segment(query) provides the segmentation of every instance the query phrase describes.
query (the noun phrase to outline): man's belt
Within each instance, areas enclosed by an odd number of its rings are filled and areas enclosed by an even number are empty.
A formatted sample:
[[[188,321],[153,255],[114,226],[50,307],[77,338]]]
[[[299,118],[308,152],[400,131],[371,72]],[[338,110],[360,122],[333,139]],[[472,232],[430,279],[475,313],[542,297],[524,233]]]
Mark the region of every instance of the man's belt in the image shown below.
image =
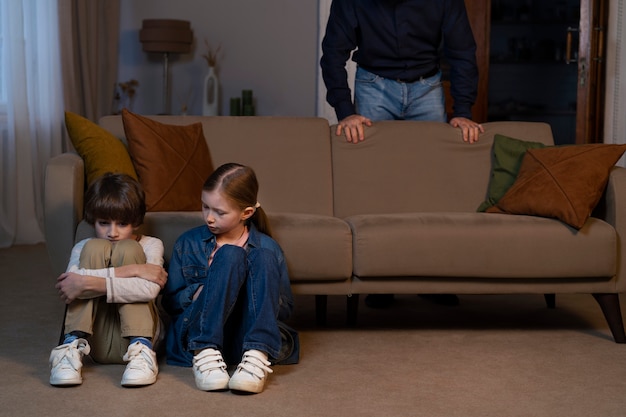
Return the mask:
[[[428,72],[417,77],[409,79],[397,78],[393,79],[396,81],[402,83],[411,83],[424,80],[424,79],[429,78],[435,75],[439,72],[439,68],[435,66],[435,68]]]

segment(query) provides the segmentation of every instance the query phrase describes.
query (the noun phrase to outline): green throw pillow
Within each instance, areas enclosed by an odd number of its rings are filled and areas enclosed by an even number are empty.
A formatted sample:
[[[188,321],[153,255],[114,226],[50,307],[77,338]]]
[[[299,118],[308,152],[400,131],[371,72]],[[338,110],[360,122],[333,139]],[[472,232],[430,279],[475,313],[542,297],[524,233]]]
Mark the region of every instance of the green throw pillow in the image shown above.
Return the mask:
[[[121,173],[125,173],[138,180],[136,172],[127,149],[123,142],[112,134],[98,125],[83,117],[77,114],[69,112],[65,112],[65,124],[72,143],[77,152],[82,158],[84,162],[87,186],[100,176],[108,172]]]
[[[479,207],[476,211],[483,212],[498,202],[515,181],[525,155],[528,149],[542,148],[547,146],[545,144],[538,142],[523,141],[498,134],[495,134],[492,152],[492,170],[488,189],[487,198]]]

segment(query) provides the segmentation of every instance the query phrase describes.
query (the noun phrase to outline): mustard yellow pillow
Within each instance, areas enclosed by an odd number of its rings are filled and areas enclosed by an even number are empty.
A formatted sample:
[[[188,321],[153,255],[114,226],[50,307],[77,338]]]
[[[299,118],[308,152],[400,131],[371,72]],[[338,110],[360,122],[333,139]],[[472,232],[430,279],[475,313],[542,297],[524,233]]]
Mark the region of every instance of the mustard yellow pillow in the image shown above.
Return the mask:
[[[125,109],[121,112],[131,158],[146,196],[147,211],[201,211],[201,193],[203,184],[213,170],[210,153],[203,132],[201,123],[186,125],[174,125],[164,124],[143,116],[137,115]]]
[[[526,152],[516,180],[503,197],[493,206],[487,209],[486,212],[531,215],[556,218],[577,229],[582,228],[603,194],[612,168],[626,150],[626,145],[596,144],[576,145],[530,149]]]
[[[112,134],[96,124],[85,118],[77,114],[65,111],[65,124],[73,146],[84,161],[85,171],[88,185],[100,176],[108,172],[123,173],[127,174],[136,179],[138,178],[127,149],[123,142]]]

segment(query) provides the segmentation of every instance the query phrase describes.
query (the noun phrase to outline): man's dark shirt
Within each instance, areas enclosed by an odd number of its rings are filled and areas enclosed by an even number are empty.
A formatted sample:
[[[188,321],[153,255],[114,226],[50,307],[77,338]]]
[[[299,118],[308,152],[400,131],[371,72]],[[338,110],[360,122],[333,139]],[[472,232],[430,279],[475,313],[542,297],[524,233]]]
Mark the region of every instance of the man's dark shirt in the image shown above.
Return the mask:
[[[415,80],[439,67],[440,46],[443,46],[443,54],[450,67],[451,94],[454,100],[454,117],[471,118],[471,108],[477,96],[478,72],[476,62],[476,46],[463,0],[333,0],[329,19],[322,45],[323,54],[321,60],[322,75],[327,88],[327,100],[335,109],[339,120],[355,113],[344,64],[356,48],[352,58],[358,65],[375,74],[390,79]]]

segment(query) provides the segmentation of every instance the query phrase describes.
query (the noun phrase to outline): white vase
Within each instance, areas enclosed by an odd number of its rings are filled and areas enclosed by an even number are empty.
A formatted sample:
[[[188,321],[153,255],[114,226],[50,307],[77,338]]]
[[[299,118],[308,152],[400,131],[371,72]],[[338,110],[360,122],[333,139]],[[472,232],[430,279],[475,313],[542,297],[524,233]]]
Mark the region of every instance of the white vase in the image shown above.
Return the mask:
[[[202,114],[206,116],[218,116],[219,91],[219,80],[215,72],[215,67],[209,67],[209,70],[204,80],[203,97],[203,107]]]

